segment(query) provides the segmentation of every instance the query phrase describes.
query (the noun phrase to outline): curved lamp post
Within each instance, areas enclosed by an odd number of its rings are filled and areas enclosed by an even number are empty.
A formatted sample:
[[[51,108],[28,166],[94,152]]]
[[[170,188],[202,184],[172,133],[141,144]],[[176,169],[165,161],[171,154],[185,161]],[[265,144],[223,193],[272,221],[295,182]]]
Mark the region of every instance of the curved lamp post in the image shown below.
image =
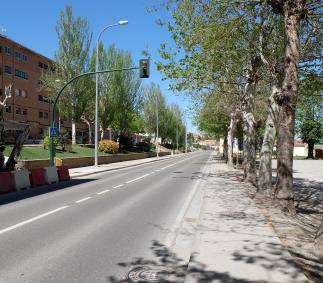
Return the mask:
[[[53,103],[52,103],[50,119],[50,127],[54,129],[55,123],[55,111],[58,100],[65,88],[71,83],[77,79],[81,77],[100,74],[101,73],[107,73],[119,71],[123,71],[134,70],[139,69],[139,67],[129,67],[127,68],[116,69],[108,70],[104,70],[100,71],[90,72],[83,73],[72,78],[68,81],[65,84],[60,90]],[[50,136],[50,166],[54,166],[54,162],[55,150],[52,136]]]
[[[98,61],[99,45],[99,41],[102,34],[105,31],[109,28],[116,26],[123,25],[127,25],[128,23],[128,21],[126,20],[122,20],[115,24],[109,25],[102,29],[98,36],[96,43],[96,62],[95,66],[96,76],[96,88],[95,107],[95,160],[94,165],[97,166],[98,166],[98,111],[99,105],[98,86]]]

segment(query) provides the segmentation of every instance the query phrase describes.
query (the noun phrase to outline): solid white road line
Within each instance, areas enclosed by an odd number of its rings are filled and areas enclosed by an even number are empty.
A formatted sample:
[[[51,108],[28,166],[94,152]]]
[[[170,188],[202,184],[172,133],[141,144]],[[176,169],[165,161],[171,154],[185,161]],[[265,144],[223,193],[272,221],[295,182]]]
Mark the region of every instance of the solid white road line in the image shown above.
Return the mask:
[[[207,163],[203,166],[202,171],[202,176],[201,178],[197,180],[189,194],[185,201],[185,202],[180,211],[177,217],[173,226],[167,236],[165,240],[165,246],[171,248],[174,244],[176,241],[177,233],[181,226],[184,218],[192,202],[195,195],[196,195],[198,190],[202,188],[204,184],[202,182],[206,183],[204,178],[202,177],[206,175],[207,167]]]
[[[45,213],[29,219],[11,226],[6,228],[2,230],[0,230],[0,235],[15,229],[40,219],[55,213],[60,211],[70,206],[63,206],[56,209]]]
[[[75,203],[80,203],[92,198],[93,197],[85,197],[85,198],[75,201]]]
[[[139,177],[128,181],[126,183],[128,184],[143,178],[150,175],[151,174],[146,174],[144,175]]]
[[[118,185],[113,187],[114,189],[124,186],[124,184],[120,184]]]
[[[106,193],[110,191],[109,189],[102,191],[97,193],[97,195],[100,195]]]

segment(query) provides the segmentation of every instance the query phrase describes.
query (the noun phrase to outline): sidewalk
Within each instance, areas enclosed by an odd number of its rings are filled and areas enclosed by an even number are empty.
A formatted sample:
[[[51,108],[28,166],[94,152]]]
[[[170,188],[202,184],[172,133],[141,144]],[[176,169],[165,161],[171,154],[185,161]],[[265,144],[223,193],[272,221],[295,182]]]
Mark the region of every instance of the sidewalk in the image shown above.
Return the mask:
[[[135,166],[148,163],[164,160],[181,156],[183,156],[182,154],[179,154],[175,155],[167,155],[165,156],[148,158],[132,160],[128,161],[118,162],[106,164],[99,165],[98,167],[94,166],[91,166],[76,168],[69,169],[69,171],[71,178],[76,178],[90,175],[104,172],[109,171]]]
[[[213,157],[209,162],[210,168],[207,181],[204,190],[203,204],[198,222],[196,235],[185,281],[187,283],[199,282],[218,283],[245,283],[250,282],[265,283],[289,283],[308,282],[303,273],[295,266],[291,256],[285,248],[271,227],[253,201],[242,188],[246,185],[237,180],[235,174],[227,168],[226,164],[221,163]]]

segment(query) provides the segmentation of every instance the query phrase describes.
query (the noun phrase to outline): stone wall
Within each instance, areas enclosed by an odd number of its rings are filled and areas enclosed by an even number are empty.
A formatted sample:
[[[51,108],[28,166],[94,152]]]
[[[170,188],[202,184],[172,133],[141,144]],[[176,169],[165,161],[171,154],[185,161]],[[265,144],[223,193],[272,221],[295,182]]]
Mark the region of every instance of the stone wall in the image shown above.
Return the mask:
[[[155,157],[157,153],[151,152],[143,153],[122,154],[118,154],[107,156],[99,156],[99,164],[106,164],[110,163],[126,161],[146,158]],[[65,158],[61,159],[63,165],[67,166],[70,168],[74,168],[90,166],[94,166],[94,157],[73,157],[69,158]],[[24,160],[26,161],[21,161],[17,164],[20,168],[25,167],[23,168],[29,169],[45,167],[49,166],[49,160]],[[160,152],[160,156],[170,155],[170,152]]]

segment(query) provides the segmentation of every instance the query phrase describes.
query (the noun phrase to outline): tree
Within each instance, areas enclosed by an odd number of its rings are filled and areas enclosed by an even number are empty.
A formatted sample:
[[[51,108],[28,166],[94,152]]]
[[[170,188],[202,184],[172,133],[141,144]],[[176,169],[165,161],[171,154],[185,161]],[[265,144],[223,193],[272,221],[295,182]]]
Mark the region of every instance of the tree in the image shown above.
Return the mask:
[[[140,86],[141,82],[137,70],[133,70],[129,71],[113,72],[106,74],[99,74],[99,117],[101,129],[101,138],[105,137],[105,132],[108,127],[110,127],[117,131],[126,133],[133,126],[132,122],[138,114],[138,109],[140,102]],[[101,41],[99,44],[99,55],[100,69],[119,69],[127,67],[131,67],[134,65],[131,53],[120,49],[117,49],[115,45],[110,45],[106,51]],[[94,66],[96,54],[93,50],[91,65]]]
[[[236,85],[240,96],[239,110],[243,121],[244,141],[244,165],[245,179],[255,185],[256,179],[255,146],[255,137],[256,120],[254,116],[257,87],[259,80],[259,74],[262,64],[259,52],[260,40],[260,29],[265,30],[268,21],[259,21],[263,8],[255,3],[248,5],[240,5],[239,1],[230,3],[230,1],[194,1],[176,0],[178,1],[168,1],[167,9],[172,13],[173,21],[168,23],[168,28],[178,48],[174,51],[163,44],[160,52],[165,62],[159,62],[159,69],[169,78],[175,81],[175,89],[194,90],[194,99],[198,98],[202,90],[215,90],[227,85]],[[236,110],[229,114],[232,118],[230,130],[230,137],[234,131],[237,119]],[[266,41],[266,36],[261,39]]]
[[[51,70],[42,76],[42,80],[44,84],[49,90],[50,96],[54,98],[58,90],[68,81],[72,78],[84,72],[89,71],[89,53],[91,40],[92,36],[89,32],[88,22],[85,18],[75,17],[74,19],[71,6],[66,6],[65,12],[61,12],[59,20],[55,28],[58,36],[58,41],[59,49],[55,52],[54,61],[54,66],[51,66]],[[67,87],[60,99],[58,103],[58,107],[60,115],[71,118],[72,124],[72,143],[76,144],[76,123],[82,116],[88,102],[92,101],[91,97],[92,93],[84,88],[85,85],[90,86],[84,82],[89,78],[84,78],[74,82]]]
[[[301,52],[300,43],[301,21],[312,14],[312,11],[321,7],[317,1],[295,0],[267,0],[275,13],[282,16],[284,20],[285,50],[284,51],[284,73],[281,93],[275,97],[277,102],[280,107],[280,113],[278,129],[279,134],[277,144],[277,181],[275,191],[275,196],[280,202],[284,210],[293,214],[295,213],[293,183],[293,149],[295,129],[295,118],[296,106],[299,89],[299,68]],[[317,59],[312,57],[309,62]],[[321,16],[318,13],[318,18]],[[312,38],[310,34],[309,39]]]
[[[323,138],[323,105],[322,96],[323,98],[322,89],[322,78],[314,74],[306,76],[301,82],[300,87],[300,96],[297,103],[296,120],[296,128],[299,135],[303,142],[308,143],[308,158],[313,158],[314,145],[318,142]]]
[[[167,138],[167,125],[168,123],[166,115],[167,111],[167,107],[166,100],[164,96],[161,91],[159,86],[153,83],[149,85],[143,87],[142,92],[142,99],[141,104],[142,114],[144,122],[144,127],[146,131],[151,134],[154,133],[155,139],[157,138],[157,116],[156,109],[158,112],[158,133],[162,140],[162,144]]]

